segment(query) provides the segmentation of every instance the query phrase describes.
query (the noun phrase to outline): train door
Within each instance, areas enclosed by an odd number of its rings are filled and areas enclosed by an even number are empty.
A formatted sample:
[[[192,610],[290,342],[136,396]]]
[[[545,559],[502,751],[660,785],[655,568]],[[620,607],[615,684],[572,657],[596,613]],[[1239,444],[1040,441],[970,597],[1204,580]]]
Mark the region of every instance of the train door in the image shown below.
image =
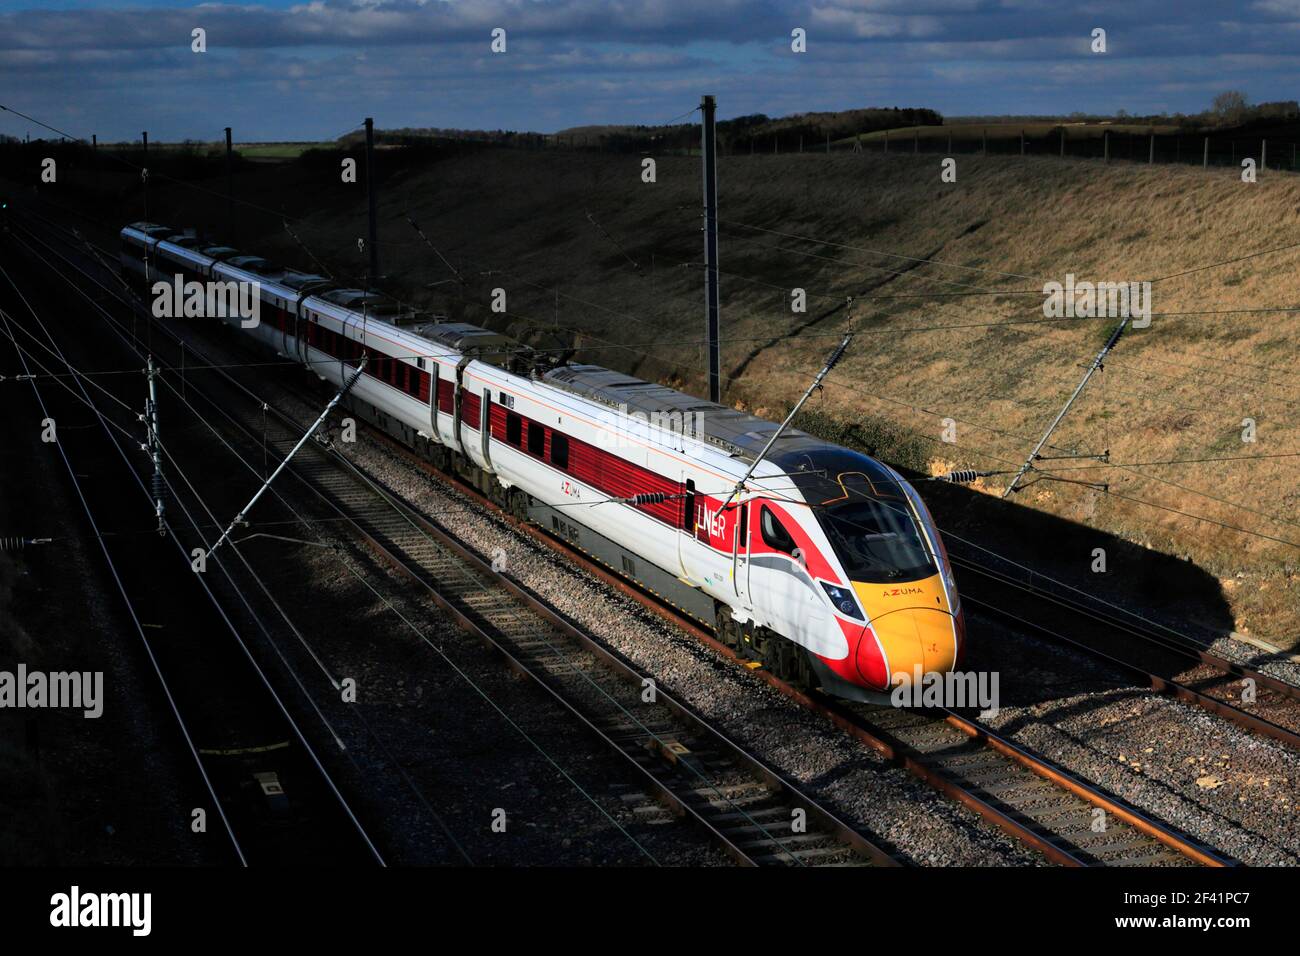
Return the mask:
[[[722,596],[732,593],[735,587],[728,579],[734,578],[739,510],[733,506],[723,509],[721,498],[696,491],[695,480],[684,473],[682,480],[686,493],[682,525],[678,535],[680,556],[685,580],[693,586],[707,586],[711,593]]]
[[[469,356],[462,356],[455,369],[453,383],[452,435],[452,447],[461,453],[468,456],[462,437],[462,411],[464,372],[466,367],[473,359]]]
[[[683,472],[682,481],[685,496],[682,502],[682,517],[677,534],[679,563],[683,580],[692,585],[698,586],[704,582],[692,573],[698,564],[695,553],[698,544],[695,537],[696,495],[695,481]]]
[[[307,336],[307,320],[306,311],[302,303],[307,293],[302,293],[297,298],[294,305],[293,320],[295,335],[294,354],[301,363],[305,365],[308,363],[307,346],[306,342]]]
[[[293,321],[289,300],[276,298],[276,317],[281,331],[280,354],[286,357],[292,357],[291,344]]]
[[[492,393],[491,389],[485,387],[482,391],[482,396],[480,404],[480,446],[483,469],[490,474],[495,474],[495,470],[492,464],[490,447],[491,441],[491,425]],[[534,426],[530,424],[530,429]]]
[[[733,557],[733,585],[735,593],[744,603],[748,604],[749,584],[749,502],[742,502],[734,506],[737,511],[737,519],[735,526]]]
[[[437,420],[438,408],[438,389],[440,374],[440,363],[430,357],[429,385],[429,417],[430,427],[429,434],[432,440],[439,444],[443,442],[439,433]]]

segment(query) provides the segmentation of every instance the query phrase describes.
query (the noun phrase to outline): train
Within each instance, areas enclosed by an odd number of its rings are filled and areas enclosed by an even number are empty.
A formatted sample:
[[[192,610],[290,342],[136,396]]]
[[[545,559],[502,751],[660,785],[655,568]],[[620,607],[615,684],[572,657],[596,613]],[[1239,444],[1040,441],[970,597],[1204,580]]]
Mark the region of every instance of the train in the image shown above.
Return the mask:
[[[928,509],[911,483],[882,461],[789,428],[761,455],[779,425],[753,415],[550,350],[532,348],[503,333],[411,309],[374,292],[352,288],[159,224],[139,221],[120,230],[123,277],[147,290],[178,282],[253,283],[261,302],[258,322],[225,315],[230,328],[339,388],[351,381],[344,406],[443,471],[467,483],[521,520],[530,521],[706,627],[737,654],[786,680],[842,698],[879,703],[916,674],[945,674],[959,668],[966,649],[963,611],[944,544]]]

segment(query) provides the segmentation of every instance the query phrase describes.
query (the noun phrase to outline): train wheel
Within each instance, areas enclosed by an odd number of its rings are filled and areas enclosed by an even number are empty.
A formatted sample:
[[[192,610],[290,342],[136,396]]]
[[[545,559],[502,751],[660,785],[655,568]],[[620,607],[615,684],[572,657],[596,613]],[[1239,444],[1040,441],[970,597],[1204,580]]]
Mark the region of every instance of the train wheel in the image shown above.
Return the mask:
[[[744,638],[744,626],[734,620],[729,607],[721,602],[715,602],[715,635],[720,642],[730,649],[744,653],[746,645]]]
[[[528,495],[516,487],[504,492],[504,506],[509,513],[519,520],[524,521],[528,519]],[[501,486],[497,483],[498,495],[501,495]]]
[[[757,645],[762,655],[761,659],[766,667],[778,678],[798,688],[805,689],[811,686],[811,673],[805,649],[783,636],[762,628],[762,641]]]
[[[715,633],[719,641],[742,657],[760,663],[777,677],[797,687],[808,689],[815,685],[805,649],[784,637],[764,628],[740,624],[733,619],[729,607],[719,602],[716,606]]]
[[[715,601],[715,637],[728,648],[734,648],[736,643],[735,623],[731,618],[729,610],[726,605]]]

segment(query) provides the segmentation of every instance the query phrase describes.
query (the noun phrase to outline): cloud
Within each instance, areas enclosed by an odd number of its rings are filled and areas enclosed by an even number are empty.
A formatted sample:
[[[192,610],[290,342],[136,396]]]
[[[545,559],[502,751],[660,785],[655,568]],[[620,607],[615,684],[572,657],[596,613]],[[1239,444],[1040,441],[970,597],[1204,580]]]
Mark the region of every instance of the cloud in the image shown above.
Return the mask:
[[[782,31],[790,17],[780,13],[781,3],[750,0],[712,0],[707,5],[689,0],[549,0],[486,0],[470,3],[439,0],[314,1],[285,8],[211,3],[181,8],[131,8],[21,11],[0,15],[0,47],[35,48],[73,48],[93,46],[135,49],[189,47],[192,28],[205,28],[211,48],[277,48],[327,45],[407,46],[434,43],[476,43],[487,50],[493,28],[505,28],[509,38],[570,38],[591,41],[646,42],[679,44],[702,37],[741,43]]]
[[[205,137],[233,122],[247,138],[329,137],[371,112],[381,124],[552,129],[583,122],[658,122],[692,107],[701,92],[717,92],[722,115],[899,104],[929,106],[946,113],[1196,110],[1205,107],[1206,90],[1239,85],[1255,100],[1293,98],[1300,0],[1268,0],[1231,8],[1215,0],[1095,0],[1084,12],[1045,0],[470,0],[326,0],[188,4],[132,0],[68,0],[74,7],[0,12],[0,86],[19,109],[105,137],[134,136],[148,125],[162,138]],[[1107,29],[1108,53],[1092,55],[1087,42],[1094,25]],[[798,25],[808,31],[808,53],[792,54],[789,31]],[[198,25],[207,30],[208,54],[191,53],[189,33]],[[507,29],[508,53],[489,51],[491,29]],[[0,132],[22,132],[2,113]]]

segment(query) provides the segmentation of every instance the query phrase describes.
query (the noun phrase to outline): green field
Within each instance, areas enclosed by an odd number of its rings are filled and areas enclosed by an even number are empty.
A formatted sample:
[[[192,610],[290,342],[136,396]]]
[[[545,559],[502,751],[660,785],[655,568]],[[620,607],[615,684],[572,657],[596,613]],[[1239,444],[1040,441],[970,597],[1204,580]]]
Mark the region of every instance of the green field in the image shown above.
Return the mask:
[[[1088,138],[1101,138],[1106,130],[1116,133],[1165,135],[1178,132],[1178,127],[1173,125],[1154,125],[1103,123],[1062,123],[1039,122],[1019,124],[946,124],[942,126],[905,127],[862,134],[862,141],[876,141],[884,138],[910,140],[915,135],[924,140],[945,139],[950,134],[958,141],[980,140],[986,133],[990,140],[1016,139],[1022,132],[1028,137],[1039,137],[1064,127],[1069,139]]]
[[[334,145],[330,143],[310,142],[282,142],[275,143],[236,144],[236,150],[245,158],[252,160],[290,160],[298,158],[302,153],[310,149]]]
[[[305,151],[313,148],[333,146],[333,143],[311,142],[269,142],[265,143],[234,143],[234,150],[246,159],[260,161],[289,161],[297,158]],[[224,141],[204,142],[181,142],[163,143],[150,141],[149,150],[172,152],[190,150],[200,153],[219,153],[224,151]],[[142,145],[138,142],[125,143],[101,143],[99,148],[104,150],[127,151],[139,150]]]

